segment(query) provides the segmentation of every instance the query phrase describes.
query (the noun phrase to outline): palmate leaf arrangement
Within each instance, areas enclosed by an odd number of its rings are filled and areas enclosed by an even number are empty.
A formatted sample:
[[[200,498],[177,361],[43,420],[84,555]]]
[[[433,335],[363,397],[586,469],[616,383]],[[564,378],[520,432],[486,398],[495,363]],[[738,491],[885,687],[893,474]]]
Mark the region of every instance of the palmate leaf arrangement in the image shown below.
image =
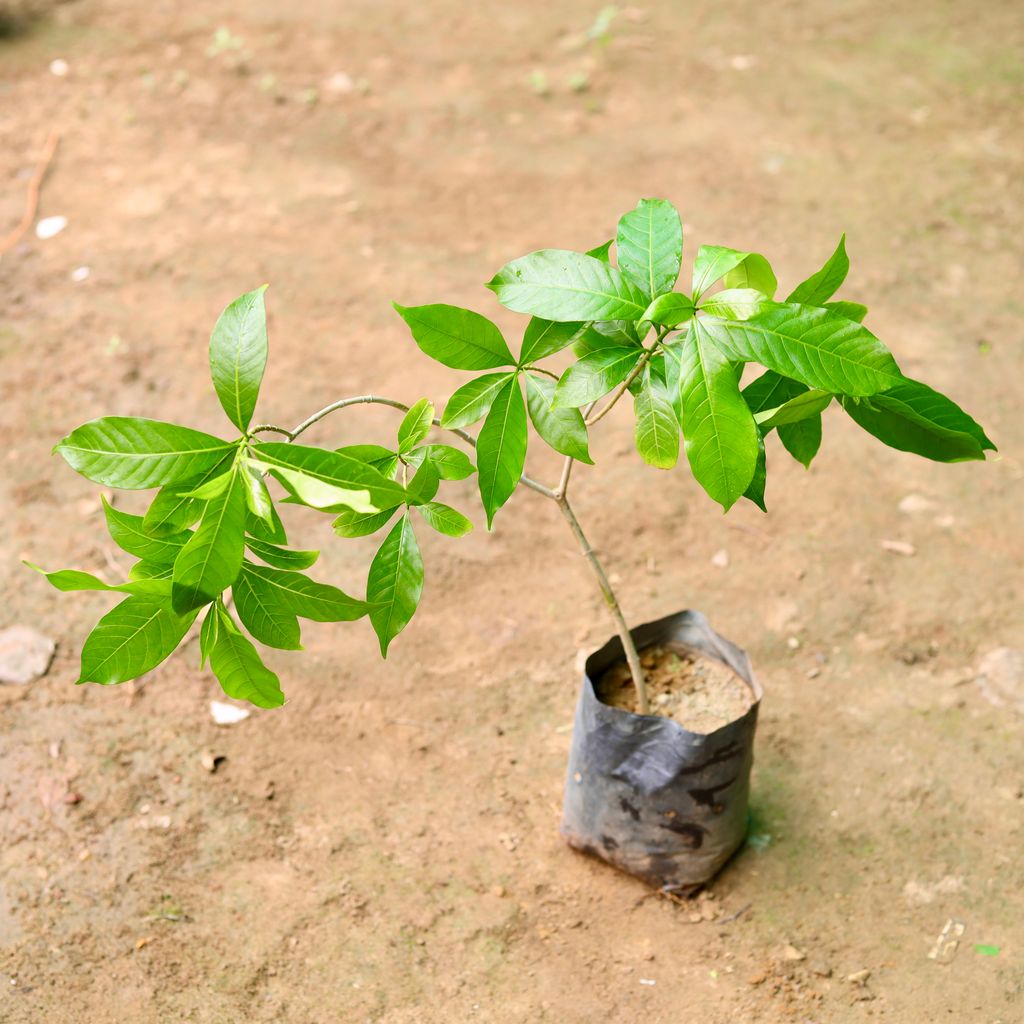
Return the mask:
[[[417,609],[424,581],[414,522],[456,538],[473,527],[462,513],[435,499],[441,483],[476,474],[488,527],[520,483],[557,502],[593,570],[622,640],[644,714],[650,709],[636,651],[613,590],[567,499],[573,463],[591,464],[587,433],[628,391],[634,406],[636,448],[650,466],[672,470],[683,446],[695,480],[726,510],[743,497],[765,510],[766,440],[774,430],[786,451],[807,467],[821,444],[822,412],[834,402],[866,431],[893,448],[942,462],[983,459],[994,446],[980,426],[953,401],[901,372],[889,350],[862,324],[867,308],[855,302],[832,300],[849,271],[844,237],[824,266],[778,302],[776,276],[763,255],[705,244],[696,251],[690,294],[676,290],[683,244],[680,216],[667,200],[643,200],[619,221],[615,239],[586,253],[547,248],[509,262],[487,285],[506,308],[529,315],[517,358],[495,324],[478,313],[444,304],[396,307],[421,351],[448,367],[477,374],[453,392],[439,420],[426,398],[411,405],[369,394],[337,400],[293,428],[251,424],[268,354],[263,286],[229,304],[209,341],[212,378],[220,404],[241,435],[232,441],[146,417],[104,417],[75,428],[56,448],[73,469],[101,486],[157,492],[144,515],[131,515],[103,502],[111,538],[136,561],[124,582],[113,586],[86,572],[67,570],[45,574],[59,590],[105,590],[127,595],[96,626],[83,645],[80,682],[117,683],[139,677],[169,657],[201,613],[200,650],[228,695],[268,708],[285,702],[279,682],[247,635],[273,649],[300,650],[300,618],[329,623],[369,617],[383,655]],[[364,599],[307,576],[319,552],[290,548],[267,481],[289,501],[329,514],[340,537],[361,537],[388,529],[369,567]],[[364,443],[329,449],[298,444],[300,435],[331,412],[359,404],[378,404],[404,411],[393,448]],[[549,488],[523,475],[530,420],[539,438],[566,459],[558,485]],[[540,364],[569,347],[577,358],[559,375]],[[462,448],[430,440],[435,427],[455,436]],[[463,429],[483,419],[476,438]]]

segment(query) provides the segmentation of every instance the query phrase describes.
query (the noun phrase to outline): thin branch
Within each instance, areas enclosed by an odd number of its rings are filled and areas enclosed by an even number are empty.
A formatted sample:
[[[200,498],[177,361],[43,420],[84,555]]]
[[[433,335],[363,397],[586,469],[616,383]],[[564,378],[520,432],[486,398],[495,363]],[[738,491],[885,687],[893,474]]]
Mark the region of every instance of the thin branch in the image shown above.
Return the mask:
[[[605,406],[592,417],[585,420],[586,426],[591,426],[607,415],[625,392],[642,371],[657,350],[657,343],[649,349],[646,349],[626,378],[615,388]]]
[[[36,215],[41,187],[47,170],[56,151],[60,136],[56,131],[52,131],[47,138],[41,158],[29,182],[27,191],[25,208],[20,222],[10,233],[0,240],[0,255],[13,248],[29,228]]]
[[[556,381],[560,380],[560,376],[540,366],[530,365],[524,368],[527,370],[545,375]]]
[[[286,436],[289,440],[293,440],[293,432],[287,429],[273,424],[261,424],[249,429],[250,435],[267,432],[275,432]]]

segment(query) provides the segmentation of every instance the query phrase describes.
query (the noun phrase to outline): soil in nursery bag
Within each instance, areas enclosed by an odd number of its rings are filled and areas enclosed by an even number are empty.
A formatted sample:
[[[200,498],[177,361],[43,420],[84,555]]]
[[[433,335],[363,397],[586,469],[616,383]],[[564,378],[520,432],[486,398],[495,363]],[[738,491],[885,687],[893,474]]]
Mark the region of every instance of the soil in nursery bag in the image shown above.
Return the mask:
[[[652,714],[674,719],[691,733],[708,734],[743,716],[755,701],[750,688],[731,668],[683,644],[656,644],[640,652]],[[623,660],[600,676],[595,688],[598,699],[608,705],[634,713],[638,711],[637,694],[627,665]]]
[[[635,694],[626,669],[621,641],[616,636],[587,659],[576,713],[567,776],[561,830],[569,844],[669,892],[692,894],[715,875],[741,845],[747,829],[749,781],[758,708],[762,693],[744,651],[714,631],[700,612],[685,611],[631,630],[645,671],[653,713],[637,714]]]

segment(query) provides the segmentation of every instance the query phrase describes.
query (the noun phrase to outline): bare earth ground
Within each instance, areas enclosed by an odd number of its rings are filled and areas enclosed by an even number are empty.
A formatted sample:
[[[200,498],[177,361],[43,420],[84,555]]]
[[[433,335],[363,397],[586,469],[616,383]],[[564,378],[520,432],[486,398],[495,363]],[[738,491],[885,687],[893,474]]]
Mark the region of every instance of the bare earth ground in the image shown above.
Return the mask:
[[[152,4],[80,0],[32,36],[0,43],[0,226],[17,223],[32,160],[51,126],[64,136],[39,212],[69,217],[67,230],[45,243],[32,236],[0,262],[0,435],[3,457],[0,625],[34,623],[60,643],[51,674],[29,687],[0,689],[0,1021],[57,1024],[612,1021],[676,1024],[743,1022],[1019,1022],[1024,1020],[1024,717],[988,703],[972,681],[977,660],[995,645],[1024,646],[1020,445],[1023,19],[1017,3],[652,3],[620,13],[604,51],[563,45],[594,22],[597,3],[413,4],[305,0]],[[17,563],[107,568],[96,490],[47,453],[57,438],[93,415],[152,413],[224,431],[206,374],[206,335],[225,302],[269,280],[273,350],[262,415],[289,423],[339,395],[366,391],[442,401],[463,378],[420,358],[388,302],[460,301],[514,324],[480,286],[506,259],[546,244],[585,249],[609,237],[619,214],[647,195],[670,196],[685,213],[689,254],[703,241],[767,251],[786,287],[817,267],[846,229],[855,264],[845,296],[871,303],[870,326],[895,348],[907,373],[933,381],[983,418],[1003,453],[987,465],[940,467],[883,449],[832,409],[823,452],[809,473],[773,448],[767,518],[748,506],[723,517],[682,470],[664,476],[633,457],[626,407],[595,431],[596,467],[575,477],[577,508],[617,576],[634,622],[695,606],[750,652],[766,688],[754,780],[755,837],[713,885],[718,921],[650,895],[639,883],[568,851],[556,833],[578,658],[607,638],[603,609],[555,509],[528,491],[465,542],[423,537],[428,579],[422,611],[382,664],[368,626],[306,626],[304,656],[274,656],[290,703],[219,730],[207,711],[217,687],[192,650],[163,666],[139,691],[72,686],[87,625],[110,603],[95,595],[59,596]],[[326,545],[318,575],[359,593],[374,542],[333,542],[322,524],[295,516],[295,539]],[[394,430],[389,410],[362,410],[322,425],[320,440],[370,440]],[[949,917],[967,924],[956,958],[942,966],[926,955]],[[241,40],[241,50],[206,54],[219,25]],[[212,776],[199,763],[204,747],[228,759]],[[913,543],[913,558],[882,550],[883,538]],[[457,485],[455,504],[474,509],[473,482]],[[556,463],[535,453],[530,472],[549,479]],[[908,493],[929,499],[927,511],[899,511]],[[327,89],[337,71],[351,76],[351,92]],[[531,72],[544,72],[551,95],[538,96]],[[69,61],[66,78],[47,71],[54,57]]]

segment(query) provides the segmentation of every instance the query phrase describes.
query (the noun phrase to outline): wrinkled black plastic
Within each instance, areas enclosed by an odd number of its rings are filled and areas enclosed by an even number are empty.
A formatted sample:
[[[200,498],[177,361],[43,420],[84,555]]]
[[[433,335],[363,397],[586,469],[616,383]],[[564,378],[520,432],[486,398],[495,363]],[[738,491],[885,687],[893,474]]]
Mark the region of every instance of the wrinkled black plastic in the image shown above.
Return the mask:
[[[707,735],[692,733],[671,718],[633,713],[604,704],[596,697],[593,681],[624,656],[620,638],[615,637],[587,659],[574,725],[563,809],[562,833],[572,847],[600,858],[658,888],[684,893],[700,887],[714,876],[743,842],[747,827],[749,783],[755,728],[762,691],[754,676],[746,653],[713,631],[701,612],[685,611],[631,630],[638,650],[656,643],[681,643],[729,666],[750,686],[755,702],[740,718]]]

